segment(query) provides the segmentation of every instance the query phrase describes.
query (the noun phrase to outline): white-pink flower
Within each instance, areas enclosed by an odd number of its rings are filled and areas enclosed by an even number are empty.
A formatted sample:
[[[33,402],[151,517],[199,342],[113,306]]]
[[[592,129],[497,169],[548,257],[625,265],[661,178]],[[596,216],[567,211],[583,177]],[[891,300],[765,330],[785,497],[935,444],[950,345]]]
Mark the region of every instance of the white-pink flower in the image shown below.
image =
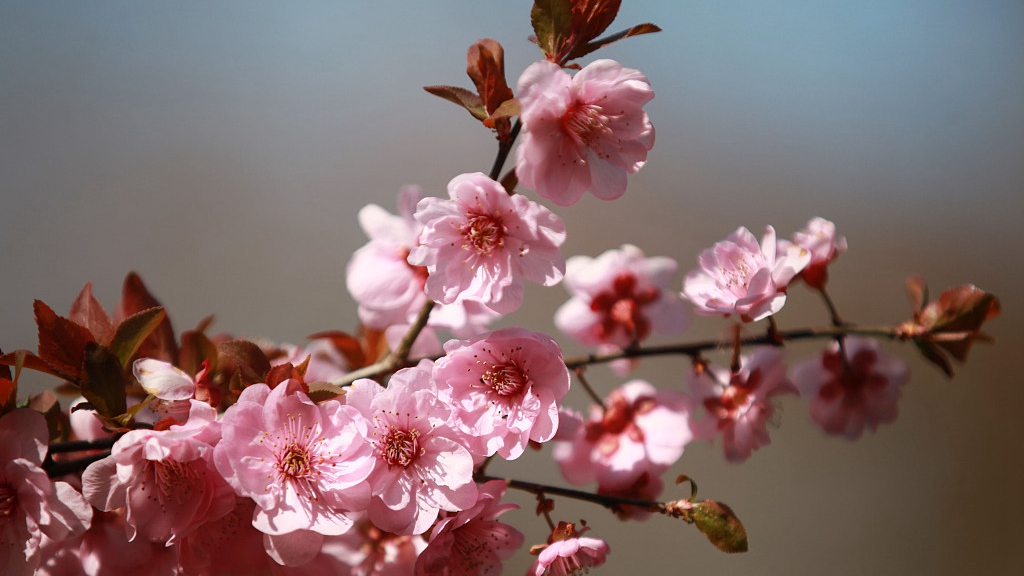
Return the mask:
[[[420,555],[415,566],[415,576],[483,576],[502,573],[502,560],[510,558],[521,546],[524,540],[523,534],[515,528],[496,519],[505,512],[520,508],[516,504],[500,502],[506,491],[506,483],[497,479],[481,485],[478,490],[478,502],[465,510],[441,517],[432,530],[428,546]]]
[[[616,250],[608,250],[596,258],[573,256],[567,260],[564,284],[572,298],[558,309],[555,315],[555,324],[562,331],[587,345],[611,345],[621,349],[646,338],[653,333],[668,335],[682,333],[688,326],[689,316],[686,304],[677,293],[668,289],[677,272],[677,264],[673,259],[665,257],[646,257],[638,247],[627,244]]]
[[[49,435],[47,425],[43,415],[29,408],[19,408],[0,417],[0,566],[4,567],[4,574],[15,576],[30,576],[41,562],[40,546],[43,535],[56,541],[83,533],[90,525],[92,518],[92,508],[79,493],[66,482],[52,482],[41,466],[47,451]]]
[[[264,384],[248,386],[222,418],[222,438],[215,448],[214,457],[217,468],[238,495],[252,498],[257,505],[252,524],[269,537],[265,539],[267,552],[281,564],[299,565],[313,558],[319,550],[324,536],[345,533],[353,524],[352,512],[365,509],[369,499],[369,489],[366,480],[373,466],[370,446],[367,441],[368,424],[358,411],[333,399],[316,405],[299,388],[296,380],[286,380],[272,390]]]
[[[562,279],[566,265],[559,249],[566,236],[564,222],[548,209],[520,195],[509,195],[500,184],[480,172],[458,175],[448,184],[449,200],[428,197],[419,202],[415,216],[424,226],[419,239],[420,243],[409,255],[409,264],[427,267],[428,275],[424,288],[428,297],[443,304],[467,301],[476,301],[499,313],[510,313],[520,306],[523,299],[524,279],[546,286],[554,285]]]
[[[603,540],[581,536],[590,530],[585,524],[578,531],[573,523],[559,522],[548,540],[548,544],[532,547],[530,553],[538,556],[527,572],[527,576],[573,576],[588,572],[589,568],[599,566],[604,563],[610,550],[609,546]]]
[[[433,375],[443,399],[452,405],[452,424],[466,436],[472,453],[482,456],[490,456],[496,453],[507,459],[519,458],[530,441],[545,442],[551,439],[557,429],[559,406],[570,386],[570,376],[558,344],[547,335],[514,327],[491,332],[466,341],[452,340],[445,344],[446,355],[435,363]]]
[[[96,508],[108,512],[124,506],[127,535],[130,541],[140,535],[147,540],[167,545],[174,544],[198,526],[227,514],[234,505],[234,493],[215,468],[213,461],[213,446],[219,437],[216,411],[206,403],[192,401],[188,424],[161,431],[140,429],[128,432],[115,443],[109,456],[89,465],[82,477],[84,497]]]
[[[786,366],[783,361],[784,351],[770,347],[761,347],[749,356],[742,356],[740,370],[734,374],[724,367],[708,366],[699,374],[691,372],[689,386],[694,399],[708,411],[705,418],[697,423],[698,435],[710,440],[721,433],[725,455],[730,462],[744,462],[753,451],[770,443],[768,425],[775,411],[773,401],[776,396],[797,392],[786,376]]]
[[[523,127],[522,140],[517,151],[516,173],[520,182],[561,206],[576,204],[588,190],[602,200],[616,199],[625,192],[628,176],[643,167],[655,139],[654,129],[643,106],[655,96],[647,78],[637,70],[624,68],[615,61],[604,59],[593,62],[571,77],[558,65],[545,60],[528,66],[517,83]]]
[[[810,286],[816,288],[823,288],[828,278],[827,266],[841,254],[847,250],[847,238],[837,235],[835,224],[823,218],[815,217],[810,220],[804,229],[794,234],[793,243],[811,253],[811,259],[808,265],[800,273],[800,277]],[[780,246],[784,245],[780,240]]]
[[[865,429],[874,431],[878,425],[895,421],[898,413],[898,401],[901,395],[901,387],[909,381],[909,368],[903,361],[885,355],[877,341],[848,335],[844,340],[845,363],[836,342],[820,356],[800,363],[792,370],[792,380],[809,403],[811,418],[829,434],[842,435],[851,440],[859,438]]]
[[[372,493],[367,513],[374,525],[386,531],[398,534],[421,534],[431,527],[441,509],[454,512],[468,508],[476,502],[477,490],[472,478],[474,465],[473,456],[460,440],[460,434],[447,424],[452,409],[438,398],[437,388],[431,377],[432,361],[424,360],[417,366],[400,370],[392,376],[386,389],[370,379],[361,379],[354,382],[346,395],[348,406],[358,409],[371,423],[370,439],[373,455],[373,471],[368,480]]]
[[[745,322],[760,320],[780,311],[786,300],[785,290],[789,283],[810,261],[811,255],[807,250],[795,245],[778,247],[774,229],[769,225],[760,246],[754,236],[745,227],[740,227],[724,241],[716,243],[713,248],[704,250],[699,257],[700,268],[689,272],[684,281],[682,296],[694,303],[696,313],[703,315],[737,315]]]
[[[423,225],[413,217],[417,204],[423,197],[422,190],[416,186],[406,186],[401,189],[398,199],[399,214],[395,216],[376,204],[365,205],[359,212],[359,224],[370,239],[369,243],[355,252],[347,267],[346,280],[349,291],[359,305],[358,310],[360,320],[369,327],[380,330],[393,326],[407,327],[413,321],[427,300],[423,289],[427,278],[427,267],[410,265],[407,258],[417,244]],[[482,330],[499,314],[474,302],[438,306],[432,313],[427,326],[452,330],[455,334],[472,335]]]
[[[553,454],[565,478],[573,484],[584,484],[597,480],[600,491],[611,492],[633,489],[644,474],[658,476],[668,469],[682,454],[685,446],[693,437],[690,425],[691,402],[683,393],[670,390],[659,390],[646,381],[634,380],[615,390],[606,398],[604,407],[592,406],[589,417],[582,425],[577,427],[570,440],[557,442]]]

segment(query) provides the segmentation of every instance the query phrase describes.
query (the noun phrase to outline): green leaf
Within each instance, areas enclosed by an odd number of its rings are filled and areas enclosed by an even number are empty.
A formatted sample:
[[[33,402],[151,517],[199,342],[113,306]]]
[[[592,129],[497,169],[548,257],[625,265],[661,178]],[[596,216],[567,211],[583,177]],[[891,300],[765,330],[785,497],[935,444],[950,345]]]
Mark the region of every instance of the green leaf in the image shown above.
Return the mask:
[[[573,31],[573,20],[572,5],[570,0],[536,0],[531,11],[531,23],[534,30],[538,45],[550,61],[558,61],[565,46]]]
[[[482,121],[487,118],[488,114],[481,98],[476,94],[467,89],[454,86],[427,86],[423,89],[434,95],[445,99],[465,109],[474,117]]]
[[[747,536],[744,527],[729,506],[725,504],[710,500],[693,503],[691,517],[697,527],[709,540],[715,546],[726,553],[746,552],[748,548]]]
[[[119,360],[122,366],[127,366],[131,358],[138,350],[142,343],[163,321],[166,316],[164,308],[160,307],[155,307],[134,314],[120,323],[116,329],[109,348]]]
[[[101,415],[110,418],[118,417],[127,411],[126,388],[129,383],[122,364],[117,355],[106,347],[93,342],[86,345],[84,367],[81,384],[81,392],[86,399],[97,411]]]

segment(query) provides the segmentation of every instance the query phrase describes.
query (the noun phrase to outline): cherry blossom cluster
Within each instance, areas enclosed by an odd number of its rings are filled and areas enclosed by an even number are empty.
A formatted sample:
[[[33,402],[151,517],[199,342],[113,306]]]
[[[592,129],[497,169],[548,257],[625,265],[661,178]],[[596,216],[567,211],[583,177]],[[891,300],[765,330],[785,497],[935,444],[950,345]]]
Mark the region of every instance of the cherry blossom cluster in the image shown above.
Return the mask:
[[[853,439],[895,420],[908,365],[885,352],[881,339],[913,341],[927,358],[951,375],[950,357],[963,362],[983,323],[999,314],[998,299],[972,286],[951,289],[929,304],[922,281],[910,282],[914,317],[894,327],[869,329],[842,321],[827,291],[830,265],[849,248],[833,222],[817,217],[787,239],[768,226],[760,240],[743,226],[699,254],[693,269],[678,281],[679,263],[628,243],[595,256],[563,255],[567,225],[543,200],[568,209],[589,193],[602,200],[620,199],[654,144],[654,128],[644,107],[655,95],[646,75],[606,58],[582,66],[574,61],[621,38],[659,31],[648,23],[599,39],[619,10],[616,1],[552,0],[534,3],[531,18],[544,59],[527,67],[512,90],[505,81],[502,46],[487,38],[470,47],[466,61],[477,92],[441,85],[426,89],[465,108],[497,137],[499,151],[492,171],[456,175],[439,198],[411,185],[399,191],[397,215],[373,203],[356,216],[369,241],[353,253],[345,279],[361,320],[356,336],[337,330],[315,333],[305,347],[207,334],[210,319],[176,336],[165,312],[135,274],[129,274],[117,311],[109,316],[86,285],[64,318],[37,300],[38,350],[0,354],[0,562],[10,575],[83,575],[473,575],[494,574],[527,543],[523,533],[499,517],[519,507],[503,500],[509,487],[532,492],[550,537],[530,547],[532,576],[579,574],[604,563],[611,547],[582,520],[554,518],[556,496],[598,502],[622,520],[643,520],[658,512],[696,525],[715,546],[730,552],[746,550],[745,529],[727,505],[690,496],[661,502],[667,475],[693,440],[720,442],[727,461],[740,463],[768,444],[780,396],[802,396],[811,420],[828,434]],[[524,304],[525,283],[564,286],[570,298],[553,315],[555,328],[593,353],[568,359],[553,337],[518,326],[491,328]],[[546,443],[565,480],[590,491],[488,477],[487,467],[496,457],[511,462]],[[605,361],[624,379],[646,355],[683,354],[690,360],[672,383],[630,379],[620,385],[592,385],[585,368]],[[818,330],[784,331],[775,319],[799,283],[825,300],[830,326]],[[691,313],[723,318],[734,338],[655,348],[648,339],[680,336],[689,329]],[[50,391],[19,402],[17,382],[23,367],[54,376],[79,395],[65,412]],[[825,350],[788,367],[785,344],[800,337],[825,339]],[[563,404],[574,380],[594,402],[582,409]],[[500,173],[518,140],[513,169]],[[516,189],[521,184],[537,193],[538,201]]]

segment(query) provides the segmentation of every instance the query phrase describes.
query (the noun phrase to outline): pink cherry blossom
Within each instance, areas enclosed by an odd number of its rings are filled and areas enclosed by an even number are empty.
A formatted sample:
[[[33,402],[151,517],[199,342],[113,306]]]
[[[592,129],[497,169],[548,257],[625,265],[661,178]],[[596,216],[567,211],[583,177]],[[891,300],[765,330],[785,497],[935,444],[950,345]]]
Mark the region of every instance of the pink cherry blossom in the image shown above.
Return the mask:
[[[315,404],[303,393],[295,380],[286,380],[272,390],[264,384],[248,386],[222,418],[222,438],[215,448],[214,457],[217,468],[238,495],[252,498],[257,505],[252,524],[265,535],[266,550],[281,564],[298,565],[315,557],[325,536],[342,534],[353,525],[352,511],[365,509],[370,496],[366,480],[373,466],[370,447],[367,441],[368,424],[358,411],[335,400]]]
[[[146,393],[163,400],[173,401],[190,399],[194,396],[196,387],[192,378],[180,369],[167,362],[149,358],[140,358],[133,363],[133,374]]]
[[[178,545],[178,558],[183,573],[198,576],[217,576],[227,574],[265,574],[277,564],[265,553],[263,534],[253,527],[252,520],[255,510],[255,504],[251,499],[234,496],[234,507],[226,514],[215,520],[202,524],[183,538]]]
[[[590,530],[585,524],[578,531],[573,523],[559,522],[548,540],[548,544],[531,548],[531,553],[538,556],[527,572],[527,576],[572,576],[587,572],[589,568],[602,565],[611,549],[603,540],[581,536]]]
[[[90,526],[93,510],[82,496],[66,482],[52,482],[41,467],[46,454],[49,437],[47,425],[43,415],[29,408],[19,408],[0,417],[0,566],[4,567],[4,575],[25,576],[32,575],[42,559],[40,549],[43,536],[58,541],[83,533]]]
[[[646,257],[639,248],[627,244],[616,250],[606,251],[595,259],[583,256],[573,256],[567,260],[565,285],[572,298],[557,310],[554,323],[562,331],[587,345],[608,345],[624,348],[655,333],[668,335],[681,333],[687,328],[689,320],[688,308],[678,294],[668,289],[675,277],[678,263],[667,257]]]
[[[167,545],[173,544],[201,524],[219,518],[228,512],[234,504],[234,493],[217,471],[213,463],[213,445],[218,438],[216,411],[208,405],[192,400],[192,410],[187,424],[162,431],[141,429],[128,432],[115,443],[109,456],[90,465],[83,474],[83,494],[92,505],[105,512],[125,507],[125,523],[129,540],[134,540],[138,534],[147,540]]]
[[[805,228],[793,235],[793,243],[811,253],[811,259],[808,265],[800,273],[800,277],[810,286],[814,288],[822,288],[827,282],[828,277],[827,266],[841,254],[847,250],[847,242],[845,237],[837,236],[834,223],[818,216],[810,220]]]
[[[848,335],[844,340],[845,363],[838,344],[834,343],[822,356],[799,363],[793,370],[791,377],[803,396],[808,399],[811,418],[830,434],[843,435],[850,440],[859,438],[865,429],[873,431],[881,424],[893,422],[897,416],[901,388],[909,379],[909,367],[902,361],[885,355],[877,341]]]
[[[449,199],[425,198],[417,205],[416,218],[424,227],[419,239],[420,243],[409,255],[409,264],[427,267],[428,275],[424,288],[427,296],[445,305],[463,301],[476,301],[499,313],[509,313],[521,306],[525,279],[548,287],[561,281],[566,266],[558,247],[565,241],[565,227],[561,219],[546,208],[520,195],[509,195],[500,184],[480,172],[456,176],[448,185]]]
[[[616,199],[625,192],[628,174],[633,174],[643,167],[655,139],[655,131],[642,107],[655,96],[647,78],[637,70],[626,68],[611,60],[595,60],[572,77],[556,64],[546,61],[534,63],[524,71],[518,82],[518,89],[523,127],[522,141],[517,151],[516,174],[523,185],[535,189],[539,195],[563,206],[575,205],[587,191],[604,200]]]
[[[116,512],[97,512],[92,527],[82,535],[79,556],[81,560],[81,567],[86,576],[176,576],[180,574],[177,558],[177,546],[170,546],[140,538],[129,541],[127,537],[123,514]]]
[[[542,442],[550,440],[558,426],[558,412],[561,401],[569,389],[570,376],[557,343],[546,335],[514,327],[491,332],[466,341],[452,340],[445,344],[446,355],[436,362],[433,373],[441,394],[453,406],[452,423],[467,436],[472,453],[489,457],[496,453],[507,459],[519,458],[529,441]]]
[[[690,389],[695,398],[707,411],[706,417],[697,423],[698,434],[710,440],[721,433],[725,455],[730,462],[741,462],[750,457],[752,451],[771,443],[767,428],[775,410],[773,402],[776,396],[797,392],[786,376],[786,366],[783,362],[784,351],[769,347],[757,348],[753,355],[740,357],[740,370],[734,374],[718,366],[708,366],[699,374],[691,372]]]
[[[505,495],[506,487],[504,481],[494,480],[479,486],[477,503],[471,507],[456,513],[450,513],[440,518],[433,528],[428,546],[421,554],[416,564],[415,571],[416,576],[481,576],[501,573],[503,561],[511,557],[522,545],[524,538],[520,531],[502,522],[497,521],[497,517],[510,510],[519,509],[518,505],[510,503],[501,504],[500,500]]]
[[[592,406],[588,420],[576,429],[570,441],[557,443],[553,454],[565,478],[573,484],[585,484],[596,480],[601,491],[611,492],[631,489],[644,474],[658,476],[668,469],[682,454],[685,446],[693,437],[690,425],[690,401],[683,393],[670,390],[658,390],[649,383],[641,380],[634,380],[613,391],[605,401],[604,407]]]
[[[695,304],[697,313],[703,315],[737,315],[745,322],[760,320],[778,312],[785,304],[787,284],[810,262],[811,255],[806,249],[792,245],[778,250],[775,232],[769,225],[760,246],[754,236],[745,227],[740,227],[724,241],[716,243],[713,248],[704,250],[699,257],[700,268],[689,272],[684,281],[683,296]]]
[[[426,359],[414,367],[400,370],[392,376],[386,389],[368,378],[355,381],[346,395],[348,405],[357,409],[372,423],[370,439],[373,451],[373,471],[368,481],[373,495],[366,513],[374,525],[386,531],[398,534],[422,534],[434,523],[440,510],[457,511],[468,508],[476,502],[476,486],[473,480],[473,456],[461,441],[459,433],[448,425],[451,407],[439,400],[436,386],[431,378],[432,362]]]
[[[323,546],[322,554],[331,556],[347,569],[335,571],[340,576],[408,576],[412,574],[419,554],[424,550],[427,544],[421,535],[398,535],[382,531],[364,517],[357,521],[354,527],[343,535],[328,539]]]
[[[423,197],[422,190],[416,186],[405,186],[400,191],[398,200],[399,214],[395,216],[376,204],[365,205],[359,212],[359,224],[370,239],[369,243],[355,252],[347,267],[346,280],[349,291],[357,302],[360,320],[369,327],[380,330],[393,326],[408,327],[428,299],[423,290],[427,277],[427,267],[410,265],[407,259],[411,251],[416,247],[423,225],[413,217],[417,204]],[[438,306],[432,313],[427,326],[447,329],[464,336],[474,335],[482,331],[499,314],[474,302]]]

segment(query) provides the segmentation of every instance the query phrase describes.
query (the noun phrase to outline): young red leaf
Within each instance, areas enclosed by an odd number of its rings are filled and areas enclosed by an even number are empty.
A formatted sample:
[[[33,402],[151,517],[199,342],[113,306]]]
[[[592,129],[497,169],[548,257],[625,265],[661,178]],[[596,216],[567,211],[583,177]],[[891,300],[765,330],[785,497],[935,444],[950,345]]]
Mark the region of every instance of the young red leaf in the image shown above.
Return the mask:
[[[86,345],[96,340],[88,329],[56,314],[43,302],[36,300],[33,305],[38,331],[39,345],[38,356],[51,368],[52,372],[67,380],[78,382],[81,376]]]
[[[16,408],[17,402],[17,385],[10,377],[10,373],[7,369],[6,376],[0,375],[0,415],[6,414]]]
[[[342,331],[324,331],[307,336],[308,340],[326,339],[330,340],[333,346],[345,356],[348,365],[350,369],[360,368],[369,364],[360,341],[354,337]]]
[[[456,104],[465,109],[475,118],[482,121],[487,118],[488,114],[481,98],[476,94],[464,88],[452,86],[427,86],[423,89],[434,95],[438,96]]]
[[[69,320],[87,328],[98,342],[108,344],[113,335],[114,327],[103,306],[97,301],[92,292],[92,283],[88,281],[72,304],[69,314]]]
[[[467,73],[473,81],[487,113],[492,114],[504,102],[513,98],[514,94],[507,84],[505,76],[503,48],[498,42],[492,39],[481,39],[470,47],[467,54]]]
[[[572,0],[573,29],[574,38],[580,43],[588,42],[596,37],[609,27],[616,17],[621,5],[621,0]]]
[[[535,33],[536,41],[548,60],[559,63],[561,58],[568,50],[567,44],[573,32],[573,15],[572,4],[570,0],[536,0],[531,11],[531,23]]]
[[[506,121],[512,117],[520,115],[521,107],[518,99],[512,98],[501,103],[482,123],[489,128],[497,128],[502,120],[506,120],[505,125],[509,127],[510,123]]]
[[[604,38],[583,44],[575,46],[566,59],[570,60],[582,57],[598,49],[628,37],[658,32],[662,31],[658,26],[650,23],[643,23]]]
[[[239,375],[244,385],[266,382],[266,377],[271,368],[270,362],[263,351],[258,345],[246,340],[233,340],[220,344],[219,350],[236,362],[239,368]]]
[[[200,330],[189,330],[181,333],[181,343],[179,351],[179,368],[190,374],[197,374],[201,369],[204,361],[209,361],[209,372],[216,372],[217,368],[218,353],[216,345]]]
[[[28,350],[17,350],[0,356],[0,365],[15,367],[16,374],[22,368],[26,368],[48,374],[60,378],[64,379],[65,375],[55,370],[48,364],[36,355]]]
[[[115,418],[127,412],[126,389],[130,382],[118,357],[108,348],[91,341],[86,347],[81,382],[81,392],[86,399],[97,411],[101,415],[110,418]]]
[[[123,366],[127,366],[132,357],[140,347],[145,340],[164,321],[166,314],[162,307],[155,307],[131,315],[119,324],[110,345],[110,349],[118,358]]]
[[[122,299],[118,307],[117,318],[123,319],[142,311],[161,306],[160,302],[147,290],[140,277],[134,272],[130,272],[125,278],[122,290]],[[161,322],[141,344],[137,352],[140,357],[154,358],[176,364],[178,353],[173,330],[169,317],[165,316]]]
[[[928,294],[927,285],[921,277],[915,274],[908,277],[905,284],[908,297],[910,301],[913,310],[915,314],[923,310],[928,301]]]
[[[32,396],[28,400],[28,407],[42,414],[45,418],[49,433],[49,440],[52,441],[66,436],[69,430],[69,422],[61,410],[57,396],[52,392],[47,390]]]

